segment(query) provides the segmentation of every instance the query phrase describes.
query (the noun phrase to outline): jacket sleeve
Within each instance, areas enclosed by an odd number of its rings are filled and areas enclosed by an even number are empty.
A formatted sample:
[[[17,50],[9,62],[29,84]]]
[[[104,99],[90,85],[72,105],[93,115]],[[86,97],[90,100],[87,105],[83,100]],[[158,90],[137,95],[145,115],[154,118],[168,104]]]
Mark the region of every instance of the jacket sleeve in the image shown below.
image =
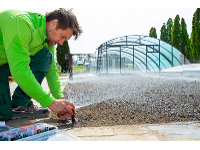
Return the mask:
[[[29,44],[31,41],[31,28],[27,22],[26,19],[22,18],[9,18],[4,23],[1,28],[3,36],[5,50],[6,52],[7,58],[11,73],[13,77],[22,90],[28,95],[33,98],[40,103],[43,108],[48,107],[56,99],[52,96],[42,88],[35,78],[29,66],[30,61],[29,50]]]
[[[64,98],[63,91],[62,93],[62,88],[58,72],[57,73],[56,65],[54,57],[54,52],[55,50],[53,45],[50,49],[51,52],[53,56],[53,59],[52,64],[49,71],[46,76],[47,82],[50,89],[51,93],[52,94],[54,98],[58,99],[60,98]]]

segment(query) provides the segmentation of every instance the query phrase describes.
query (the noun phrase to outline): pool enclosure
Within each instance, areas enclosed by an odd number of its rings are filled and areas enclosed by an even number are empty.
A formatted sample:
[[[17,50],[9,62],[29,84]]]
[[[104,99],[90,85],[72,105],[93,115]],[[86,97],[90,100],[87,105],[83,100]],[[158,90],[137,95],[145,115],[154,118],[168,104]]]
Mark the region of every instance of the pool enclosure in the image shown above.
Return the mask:
[[[179,50],[167,43],[158,39],[146,36],[138,35],[131,35],[127,36],[124,36],[112,39],[100,45],[96,50],[91,63],[93,67],[97,74],[108,73],[124,73],[136,71],[151,72],[160,72],[161,70],[181,65],[185,64],[189,64],[189,62],[183,54]]]

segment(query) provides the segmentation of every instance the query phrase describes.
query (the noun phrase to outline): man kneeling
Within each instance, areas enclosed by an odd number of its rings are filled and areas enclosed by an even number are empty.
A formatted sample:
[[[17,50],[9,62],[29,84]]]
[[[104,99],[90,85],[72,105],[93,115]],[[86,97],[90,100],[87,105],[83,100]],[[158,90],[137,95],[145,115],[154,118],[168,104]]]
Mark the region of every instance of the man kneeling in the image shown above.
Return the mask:
[[[54,58],[54,52],[55,50],[54,45],[58,44],[62,45],[65,40],[69,40],[73,35],[75,40],[79,37],[82,31],[76,18],[72,11],[63,9],[59,9],[45,14],[45,16],[38,13],[34,13],[16,10],[7,10],[0,12],[0,85],[0,121],[6,121],[11,118],[32,117],[43,118],[49,114],[49,109],[59,115],[59,120],[66,120],[74,114],[71,109],[75,109],[75,106],[70,102],[64,99],[60,79],[56,68],[56,64]],[[11,99],[8,78],[11,75],[18,85],[13,94]],[[45,91],[41,86],[42,81],[46,77],[51,94]],[[33,105],[31,98],[35,99],[36,101],[40,103],[43,109],[38,108]]]

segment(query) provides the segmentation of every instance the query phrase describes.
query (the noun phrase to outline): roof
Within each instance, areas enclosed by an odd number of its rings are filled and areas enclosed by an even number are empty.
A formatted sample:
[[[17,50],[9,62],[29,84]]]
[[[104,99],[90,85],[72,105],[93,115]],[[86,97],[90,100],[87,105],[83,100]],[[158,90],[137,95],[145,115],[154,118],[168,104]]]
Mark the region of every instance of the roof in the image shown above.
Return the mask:
[[[109,54],[116,54],[122,57],[124,57],[128,59],[132,62],[142,71],[155,71],[169,68],[185,64],[189,64],[189,62],[181,52],[177,49],[171,45],[159,39],[141,35],[127,35],[129,36],[124,36],[112,39],[100,45],[97,49],[97,57],[110,56]]]

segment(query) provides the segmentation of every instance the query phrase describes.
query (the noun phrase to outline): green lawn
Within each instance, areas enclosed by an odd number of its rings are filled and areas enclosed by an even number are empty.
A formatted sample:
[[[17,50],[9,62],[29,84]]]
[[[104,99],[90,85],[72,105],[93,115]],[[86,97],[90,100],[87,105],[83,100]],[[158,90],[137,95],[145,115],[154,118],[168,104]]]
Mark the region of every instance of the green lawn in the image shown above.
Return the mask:
[[[73,74],[85,72],[87,70],[86,66],[73,66]],[[67,73],[61,73],[61,67],[59,66],[57,66],[57,70],[60,76],[61,75],[65,75]]]

